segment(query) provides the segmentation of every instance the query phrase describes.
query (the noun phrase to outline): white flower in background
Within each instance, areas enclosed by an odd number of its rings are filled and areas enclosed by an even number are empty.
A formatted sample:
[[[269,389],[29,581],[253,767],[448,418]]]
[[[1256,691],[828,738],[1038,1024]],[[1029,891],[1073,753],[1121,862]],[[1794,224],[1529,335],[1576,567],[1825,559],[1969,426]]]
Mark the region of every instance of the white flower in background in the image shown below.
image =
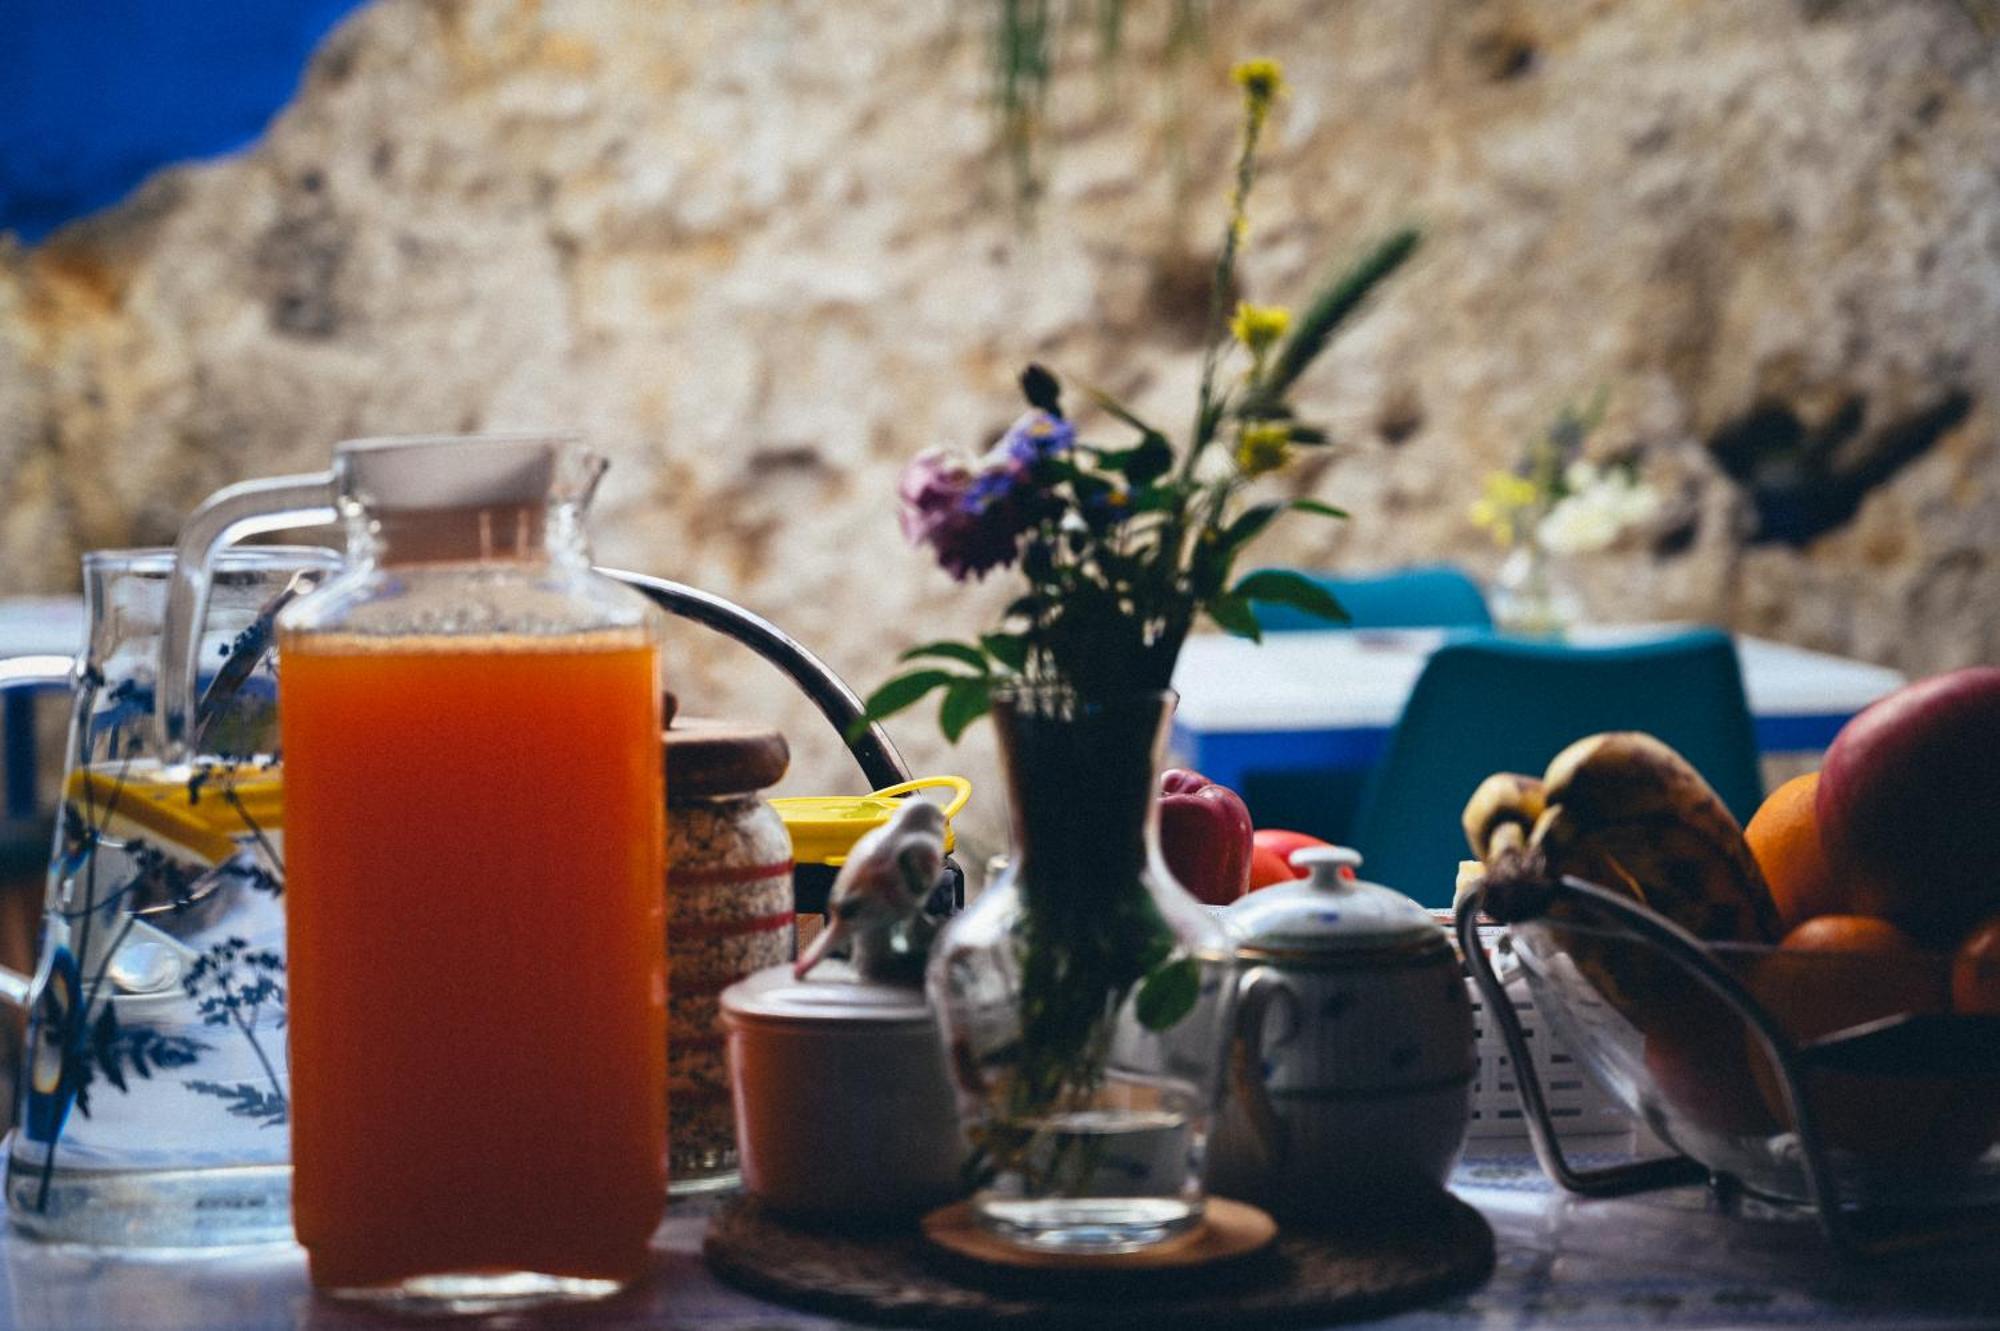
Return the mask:
[[[1601,478],[1599,469],[1595,463],[1581,458],[1569,463],[1563,471],[1564,492],[1568,494],[1580,494],[1588,492],[1598,485]]]
[[[1602,471],[1590,462],[1572,462],[1563,475],[1568,494],[1555,504],[1535,530],[1543,548],[1560,555],[1592,553],[1610,547],[1627,530],[1652,520],[1661,506],[1658,494],[1632,474],[1622,470]]]

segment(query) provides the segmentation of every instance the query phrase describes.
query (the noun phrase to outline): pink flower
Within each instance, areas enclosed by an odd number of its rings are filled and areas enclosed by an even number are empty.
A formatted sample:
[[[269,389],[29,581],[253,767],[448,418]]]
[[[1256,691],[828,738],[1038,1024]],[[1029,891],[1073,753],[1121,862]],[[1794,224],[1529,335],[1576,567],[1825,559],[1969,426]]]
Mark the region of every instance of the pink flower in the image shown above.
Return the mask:
[[[912,459],[899,480],[900,522],[905,536],[913,544],[931,546],[941,566],[956,580],[982,577],[993,568],[1012,563],[1017,553],[1018,525],[1004,507],[975,511],[969,501],[978,473],[965,457],[935,447]]]

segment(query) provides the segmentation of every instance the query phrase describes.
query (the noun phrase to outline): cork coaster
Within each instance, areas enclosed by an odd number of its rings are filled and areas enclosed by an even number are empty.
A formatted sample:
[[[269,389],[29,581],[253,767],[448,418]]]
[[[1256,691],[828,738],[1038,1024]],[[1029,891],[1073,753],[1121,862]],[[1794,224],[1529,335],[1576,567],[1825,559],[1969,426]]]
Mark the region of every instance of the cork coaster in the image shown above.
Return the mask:
[[[761,1297],[810,1312],[892,1325],[922,1327],[1091,1328],[1096,1331],[1200,1324],[1204,1330],[1320,1325],[1378,1316],[1476,1287],[1490,1273],[1494,1259],[1493,1233],[1476,1211],[1441,1191],[1417,1206],[1357,1216],[1353,1229],[1336,1233],[1285,1232],[1260,1250],[1215,1264],[1140,1270],[1127,1279],[1105,1279],[1103,1273],[994,1266],[962,1258],[928,1242],[915,1224],[891,1230],[811,1228],[787,1222],[746,1196],[725,1203],[713,1216],[704,1245],[704,1259],[721,1280]]]
[[[1269,1246],[1277,1238],[1277,1224],[1268,1214],[1249,1204],[1214,1197],[1207,1201],[1202,1223],[1189,1231],[1143,1249],[1127,1253],[1088,1253],[1035,1250],[1006,1242],[978,1223],[970,1203],[960,1202],[932,1211],[920,1225],[925,1238],[949,1263],[954,1259],[1010,1271],[1063,1273],[1072,1276],[1095,1275],[1113,1279],[1208,1267],[1252,1256]]]

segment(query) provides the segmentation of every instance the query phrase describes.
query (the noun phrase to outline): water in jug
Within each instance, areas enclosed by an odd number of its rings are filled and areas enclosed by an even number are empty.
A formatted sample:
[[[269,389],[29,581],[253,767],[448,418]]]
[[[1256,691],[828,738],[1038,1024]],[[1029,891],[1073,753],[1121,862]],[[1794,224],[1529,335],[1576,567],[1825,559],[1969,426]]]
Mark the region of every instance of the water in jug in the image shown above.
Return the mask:
[[[272,626],[279,608],[339,568],[335,552],[311,547],[243,547],[217,561],[203,615],[177,635],[194,653],[188,728],[174,755],[161,750],[154,714],[173,554],[166,550],[97,551],[83,560],[87,639],[77,660],[48,662],[73,689],[74,705],[34,976],[0,972],[0,995],[30,1010],[5,1169],[9,1214],[16,1228],[39,1238],[117,1246],[213,1247],[288,1238],[290,1080],[286,1048],[285,839]],[[15,668],[10,682],[31,682],[30,672]]]

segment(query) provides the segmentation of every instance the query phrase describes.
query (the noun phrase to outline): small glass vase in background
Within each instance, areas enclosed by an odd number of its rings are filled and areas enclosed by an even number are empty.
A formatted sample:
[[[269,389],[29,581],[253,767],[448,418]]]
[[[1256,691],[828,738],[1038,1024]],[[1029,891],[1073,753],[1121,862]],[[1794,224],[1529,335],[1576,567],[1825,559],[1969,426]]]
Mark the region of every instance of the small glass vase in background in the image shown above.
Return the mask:
[[[928,983],[944,1029],[962,1119],[972,1148],[968,1169],[975,1213],[988,1230],[1028,1247],[1112,1253],[1142,1248],[1199,1224],[1204,1209],[1203,1166],[1217,1097],[1232,990],[1223,928],[1167,873],[1157,844],[1157,770],[1172,705],[1170,693],[1137,693],[1109,702],[1082,702],[1067,690],[1024,689],[994,702],[1014,832],[1013,861],[970,909],[955,919],[933,950]]]
[[[1564,636],[1582,617],[1583,605],[1565,560],[1551,551],[1532,531],[1514,545],[1497,571],[1490,601],[1495,626],[1504,632],[1523,636],[1557,638]]]

